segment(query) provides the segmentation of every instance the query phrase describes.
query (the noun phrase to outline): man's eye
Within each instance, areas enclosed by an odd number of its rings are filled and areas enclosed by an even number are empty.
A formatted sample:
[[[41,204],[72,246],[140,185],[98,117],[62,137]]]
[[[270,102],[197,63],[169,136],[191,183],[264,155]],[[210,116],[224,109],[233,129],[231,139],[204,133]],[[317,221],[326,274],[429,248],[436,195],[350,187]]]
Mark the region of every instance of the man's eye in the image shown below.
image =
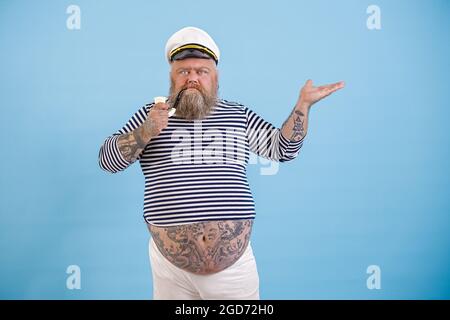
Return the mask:
[[[182,75],[187,75],[188,73],[188,71],[186,70],[182,70],[178,73]]]
[[[199,70],[199,72],[198,73],[202,75],[204,75],[208,74],[208,71],[206,70]]]

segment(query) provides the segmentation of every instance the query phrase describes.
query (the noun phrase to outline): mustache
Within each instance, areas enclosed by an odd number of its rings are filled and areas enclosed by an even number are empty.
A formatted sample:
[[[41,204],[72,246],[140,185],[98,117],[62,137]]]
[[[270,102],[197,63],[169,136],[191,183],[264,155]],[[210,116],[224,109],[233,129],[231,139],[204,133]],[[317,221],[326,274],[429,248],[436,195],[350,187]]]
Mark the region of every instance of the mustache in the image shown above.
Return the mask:
[[[172,107],[176,109],[178,105],[182,95],[187,89],[191,89],[192,88],[197,89],[203,96],[204,94],[204,93],[202,89],[199,85],[186,85],[182,87],[176,96],[174,101]]]

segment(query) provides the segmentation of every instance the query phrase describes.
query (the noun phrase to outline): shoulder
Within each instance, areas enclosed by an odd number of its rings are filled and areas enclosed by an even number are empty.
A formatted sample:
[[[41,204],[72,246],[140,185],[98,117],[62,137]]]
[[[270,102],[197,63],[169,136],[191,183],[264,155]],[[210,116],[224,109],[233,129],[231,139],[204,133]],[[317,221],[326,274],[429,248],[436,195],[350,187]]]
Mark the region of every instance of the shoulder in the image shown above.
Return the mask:
[[[219,99],[219,103],[220,103],[230,106],[243,106],[243,104],[237,102],[224,99]]]
[[[137,121],[139,123],[145,121],[145,120],[147,117],[148,113],[152,107],[153,107],[154,103],[147,103],[142,106],[136,111],[135,112],[132,117],[131,120]]]
[[[238,102],[226,100],[224,99],[220,99],[217,104],[221,107],[229,110],[233,110],[237,111],[246,112],[248,108],[244,105]]]

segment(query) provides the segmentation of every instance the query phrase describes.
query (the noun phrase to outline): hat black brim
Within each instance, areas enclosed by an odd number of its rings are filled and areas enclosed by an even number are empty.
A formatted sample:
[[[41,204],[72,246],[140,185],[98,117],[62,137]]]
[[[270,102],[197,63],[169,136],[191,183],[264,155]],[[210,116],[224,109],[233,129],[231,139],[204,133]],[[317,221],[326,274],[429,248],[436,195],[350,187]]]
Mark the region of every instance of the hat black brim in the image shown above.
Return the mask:
[[[211,55],[206,52],[196,49],[186,49],[177,53],[173,56],[171,58],[172,61],[177,60],[182,60],[188,58],[194,58],[211,59],[215,60]]]

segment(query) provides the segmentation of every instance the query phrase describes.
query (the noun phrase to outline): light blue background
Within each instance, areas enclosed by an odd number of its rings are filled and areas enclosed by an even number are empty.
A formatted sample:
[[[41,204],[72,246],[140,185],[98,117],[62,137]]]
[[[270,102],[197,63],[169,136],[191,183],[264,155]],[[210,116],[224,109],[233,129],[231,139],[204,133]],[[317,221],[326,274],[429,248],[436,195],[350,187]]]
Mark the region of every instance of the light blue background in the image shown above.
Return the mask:
[[[312,107],[308,137],[297,160],[281,165],[277,175],[261,176],[261,164],[248,166],[248,176],[256,202],[257,215],[252,242],[259,269],[262,299],[450,299],[449,99],[449,59],[450,1],[221,1],[0,1],[0,97],[1,141],[0,299],[152,299],[152,283],[147,251],[149,235],[142,217],[144,179],[137,164],[114,176],[102,171],[97,164],[98,150],[104,139],[121,127],[136,110],[155,96],[168,94],[168,69],[163,50],[168,37],[183,26],[194,25],[209,31],[221,49],[220,76],[220,97],[244,103],[272,123],[280,127],[290,112],[306,79],[311,78],[318,85],[345,79],[347,87]],[[66,268],[73,264],[81,267],[81,290],[66,289]],[[66,29],[67,8],[71,3],[81,7],[81,30]],[[371,3],[380,6],[382,30],[367,30],[367,8]],[[366,269],[370,264],[381,267],[381,290],[368,290]]]

